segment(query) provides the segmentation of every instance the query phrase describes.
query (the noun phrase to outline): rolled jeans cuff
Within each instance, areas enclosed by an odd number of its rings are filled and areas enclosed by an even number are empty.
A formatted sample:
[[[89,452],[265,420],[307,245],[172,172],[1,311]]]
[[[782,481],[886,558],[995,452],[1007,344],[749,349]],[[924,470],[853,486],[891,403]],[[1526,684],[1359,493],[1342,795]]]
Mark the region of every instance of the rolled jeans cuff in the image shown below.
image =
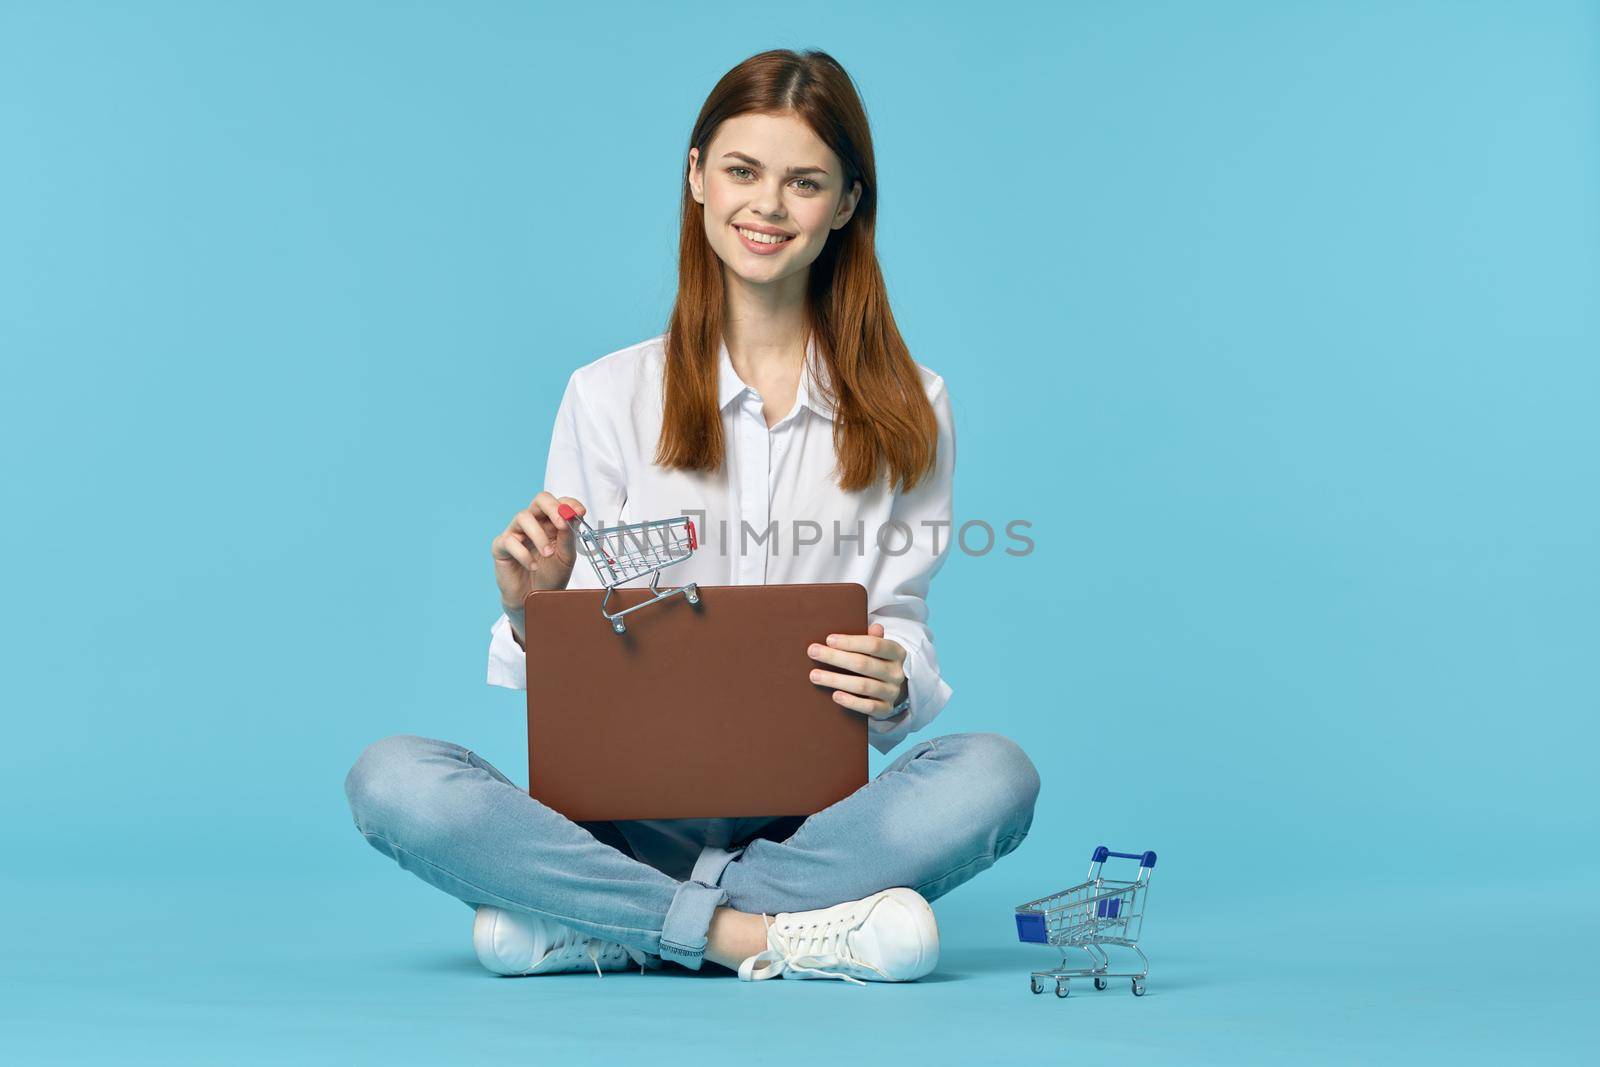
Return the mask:
[[[707,931],[715,908],[728,900],[726,891],[717,886],[690,880],[681,883],[675,893],[665,918],[660,940],[660,953],[663,959],[672,960],[690,969],[700,970],[707,942]]]

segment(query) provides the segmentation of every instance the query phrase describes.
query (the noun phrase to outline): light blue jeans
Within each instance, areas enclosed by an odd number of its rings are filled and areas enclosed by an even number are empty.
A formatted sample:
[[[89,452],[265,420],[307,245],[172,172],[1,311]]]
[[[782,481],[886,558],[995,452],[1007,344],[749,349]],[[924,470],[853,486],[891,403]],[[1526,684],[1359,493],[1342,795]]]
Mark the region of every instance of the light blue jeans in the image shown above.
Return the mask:
[[[475,907],[482,904],[540,915],[600,939],[617,942],[646,954],[653,966],[670,959],[692,970],[701,967],[710,920],[717,905],[767,915],[826,907],[904,885],[933,900],[966,881],[1020,845],[1031,825],[1040,777],[1019,745],[995,733],[959,733],[916,742],[858,791],[810,817],[736,820],[729,848],[707,847],[686,878],[677,878],[635,858],[615,823],[576,823],[538,802],[477,754],[452,743],[412,736],[392,736],[368,746],[346,777],[346,791],[357,827],[371,845],[430,884]]]

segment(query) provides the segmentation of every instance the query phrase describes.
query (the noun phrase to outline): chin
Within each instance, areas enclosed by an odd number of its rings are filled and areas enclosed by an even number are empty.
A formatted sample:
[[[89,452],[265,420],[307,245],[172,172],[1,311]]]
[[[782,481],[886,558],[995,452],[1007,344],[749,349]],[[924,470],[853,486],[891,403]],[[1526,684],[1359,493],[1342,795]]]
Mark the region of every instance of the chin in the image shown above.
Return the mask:
[[[753,285],[770,285],[778,282],[787,277],[788,273],[752,274],[727,264],[725,264],[730,271],[747,283]]]
[[[723,262],[724,267],[746,281],[754,283],[768,283],[776,281],[792,272],[792,264],[777,264],[749,263],[749,256],[742,256],[743,248],[732,250],[731,256],[719,255]]]

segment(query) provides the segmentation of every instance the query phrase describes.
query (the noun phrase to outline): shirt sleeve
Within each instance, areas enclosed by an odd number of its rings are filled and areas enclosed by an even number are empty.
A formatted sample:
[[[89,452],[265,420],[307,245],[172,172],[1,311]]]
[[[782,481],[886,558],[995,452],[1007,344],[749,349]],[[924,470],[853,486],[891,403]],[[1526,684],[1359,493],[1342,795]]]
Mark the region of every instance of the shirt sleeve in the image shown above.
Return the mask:
[[[868,720],[869,742],[880,752],[888,752],[907,736],[927,725],[945,706],[953,691],[941,676],[928,620],[929,610],[926,600],[930,582],[948,557],[954,534],[952,500],[955,441],[953,418],[947,389],[941,378],[931,399],[938,424],[937,457],[933,471],[908,492],[898,493],[891,508],[892,533],[885,533],[869,590],[869,622],[881,623],[887,637],[906,648],[904,667],[908,682],[909,709],[885,720]],[[909,539],[909,549],[893,555],[882,547],[896,548]]]
[[[615,435],[591,404],[580,383],[580,371],[570,377],[555,418],[542,488],[560,497],[574,496],[585,505],[586,519],[592,523],[616,524],[626,499],[624,469]],[[527,688],[525,650],[516,643],[508,617],[503,611],[492,625],[487,674],[487,684],[518,690]],[[567,588],[598,588],[600,584],[587,558],[580,551]]]

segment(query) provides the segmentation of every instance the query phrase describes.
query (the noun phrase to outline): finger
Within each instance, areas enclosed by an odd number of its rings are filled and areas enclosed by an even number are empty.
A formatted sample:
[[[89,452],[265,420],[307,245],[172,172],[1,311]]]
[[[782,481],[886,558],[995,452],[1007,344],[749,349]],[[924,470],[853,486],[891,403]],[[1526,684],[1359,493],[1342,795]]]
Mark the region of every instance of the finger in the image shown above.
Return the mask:
[[[892,708],[885,702],[877,700],[872,700],[842,691],[835,691],[832,695],[833,700],[841,706],[875,719],[887,718],[892,712]]]
[[[540,555],[551,555],[555,541],[555,531],[545,517],[532,509],[519,512],[512,522],[512,528],[523,536],[533,546],[533,550]]]
[[[574,497],[563,497],[558,499],[558,515],[559,513],[559,504],[564,504],[570,507],[581,518],[586,516],[586,507],[581,501]]]
[[[898,686],[891,687],[886,683],[875,678],[840,674],[819,669],[813,669],[810,673],[810,680],[814,683],[868,698],[886,701],[898,694]]]
[[[864,653],[848,652],[813,644],[808,648],[808,654],[818,661],[897,684],[903,675],[898,661],[871,656]]]
[[[527,547],[516,534],[510,533],[497,540],[498,546],[494,553],[496,560],[515,560],[531,571],[536,565],[533,555]]]
[[[545,516],[557,530],[568,530],[568,522],[560,516],[560,509],[563,502],[547,490],[538,493],[529,506],[529,511]]]
[[[879,635],[829,634],[826,640],[828,645],[832,647],[861,653],[897,662],[903,661],[906,652],[899,643]],[[873,624],[878,629],[882,629],[880,624]]]
[[[546,523],[542,516],[534,514],[530,511],[518,512],[513,521],[514,527],[525,535],[532,544],[535,551],[544,556],[552,555],[554,551],[554,543],[552,532],[546,530]]]

